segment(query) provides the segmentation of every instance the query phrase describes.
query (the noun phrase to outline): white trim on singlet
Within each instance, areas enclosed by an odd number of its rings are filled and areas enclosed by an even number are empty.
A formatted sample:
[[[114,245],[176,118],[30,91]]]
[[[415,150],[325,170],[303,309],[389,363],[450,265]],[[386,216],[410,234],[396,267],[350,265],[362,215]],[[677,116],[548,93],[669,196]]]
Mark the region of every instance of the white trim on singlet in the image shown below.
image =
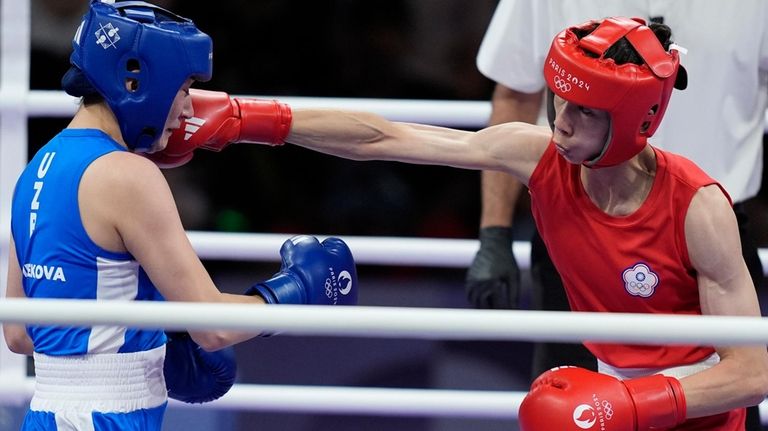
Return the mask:
[[[96,300],[114,300],[131,301],[137,297],[139,285],[139,264],[134,260],[114,260],[101,257],[97,257],[97,277]],[[126,327],[118,326],[102,326],[92,326],[88,341],[88,352],[111,353],[117,353],[124,343]]]

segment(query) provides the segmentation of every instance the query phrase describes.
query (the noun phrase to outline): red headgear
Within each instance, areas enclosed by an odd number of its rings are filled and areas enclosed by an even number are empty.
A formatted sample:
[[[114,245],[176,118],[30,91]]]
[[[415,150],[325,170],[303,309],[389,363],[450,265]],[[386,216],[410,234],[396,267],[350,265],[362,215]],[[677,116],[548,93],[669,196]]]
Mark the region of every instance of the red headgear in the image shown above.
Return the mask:
[[[562,31],[554,39],[544,65],[544,77],[551,92],[569,102],[594,109],[608,111],[611,120],[610,133],[607,142],[598,157],[583,163],[591,167],[602,167],[615,165],[630,159],[643,149],[647,140],[656,130],[665,112],[673,87],[684,89],[687,81],[685,72],[679,64],[679,56],[676,50],[667,52],[644,20],[637,18],[612,17],[602,21],[593,32],[579,40],[573,29],[589,30],[597,25],[599,21],[591,21]],[[642,65],[628,63],[617,65],[614,60],[604,57],[605,52],[622,37],[626,38],[644,61]],[[554,121],[550,101],[550,122]],[[683,71],[678,79],[678,70]]]

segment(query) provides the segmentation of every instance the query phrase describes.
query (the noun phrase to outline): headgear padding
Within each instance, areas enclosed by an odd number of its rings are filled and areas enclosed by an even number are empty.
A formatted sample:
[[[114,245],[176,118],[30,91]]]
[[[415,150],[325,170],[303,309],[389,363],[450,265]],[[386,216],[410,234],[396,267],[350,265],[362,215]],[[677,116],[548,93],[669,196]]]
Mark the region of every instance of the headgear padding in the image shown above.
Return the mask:
[[[546,82],[552,93],[571,103],[609,112],[611,122],[608,140],[600,154],[595,158],[583,164],[592,167],[602,167],[615,165],[630,159],[642,150],[659,125],[667,107],[679,70],[683,70],[677,87],[685,88],[685,73],[679,63],[679,53],[675,50],[666,52],[655,34],[642,19],[634,18],[612,17],[599,22],[592,21],[564,30],[555,37],[545,61],[544,74]],[[640,65],[629,63],[617,65],[615,61],[604,56],[606,51],[624,36],[645,62]],[[597,26],[593,32],[579,39],[574,30],[579,29],[587,31]],[[555,120],[550,112],[550,123]]]
[[[106,101],[117,118],[125,142],[131,149],[148,150],[163,133],[166,120],[177,92],[189,77],[201,82],[210,80],[212,72],[212,42],[209,36],[197,29],[193,22],[154,5],[140,1],[125,1],[111,4],[93,0],[73,40],[73,52],[70,58],[75,73],[68,73],[63,80],[63,86],[69,93],[82,90],[82,82],[77,82],[78,70]]]

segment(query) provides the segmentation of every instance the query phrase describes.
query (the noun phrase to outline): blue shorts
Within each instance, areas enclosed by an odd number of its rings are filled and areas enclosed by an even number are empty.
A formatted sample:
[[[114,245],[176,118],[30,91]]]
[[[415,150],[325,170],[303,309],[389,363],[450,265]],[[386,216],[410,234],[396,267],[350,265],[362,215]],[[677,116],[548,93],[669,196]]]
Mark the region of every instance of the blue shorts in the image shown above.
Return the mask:
[[[163,418],[167,406],[167,402],[162,405],[148,409],[142,409],[126,413],[74,412],[58,413],[28,410],[21,429],[23,431],[119,431],[123,430],[130,431],[161,431]]]

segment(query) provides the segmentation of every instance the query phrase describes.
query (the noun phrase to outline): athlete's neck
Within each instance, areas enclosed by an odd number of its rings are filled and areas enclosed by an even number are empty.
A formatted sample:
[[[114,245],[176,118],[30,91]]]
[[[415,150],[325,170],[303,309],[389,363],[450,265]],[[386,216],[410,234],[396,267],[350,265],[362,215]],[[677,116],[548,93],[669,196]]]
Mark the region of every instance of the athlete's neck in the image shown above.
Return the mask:
[[[656,157],[652,147],[647,145],[640,153],[628,161],[615,166],[594,169],[581,166],[581,180],[585,190],[594,204],[608,214],[614,216],[626,216],[637,210],[649,195],[656,175]]]
[[[97,129],[102,131],[114,139],[120,145],[127,148],[127,146],[123,139],[118,122],[114,114],[105,102],[82,104],[67,127],[71,129],[78,128],[84,128]]]

